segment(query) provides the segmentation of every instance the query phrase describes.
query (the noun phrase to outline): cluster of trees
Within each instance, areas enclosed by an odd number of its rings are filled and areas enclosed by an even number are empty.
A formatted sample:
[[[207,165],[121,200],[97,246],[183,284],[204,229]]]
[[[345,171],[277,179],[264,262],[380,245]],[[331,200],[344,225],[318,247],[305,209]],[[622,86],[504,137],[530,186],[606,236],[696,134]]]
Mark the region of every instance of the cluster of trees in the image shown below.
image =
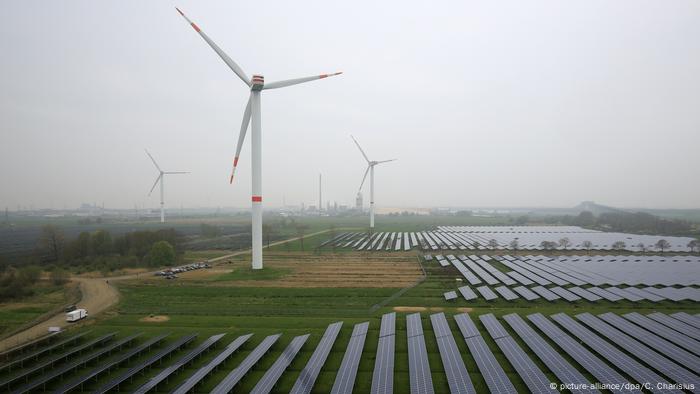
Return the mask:
[[[40,263],[75,267],[85,270],[97,270],[105,272],[127,267],[173,265],[184,252],[182,237],[173,229],[164,229],[153,231],[139,231],[127,233],[114,237],[107,230],[98,230],[94,232],[82,232],[74,239],[67,241],[61,229],[52,225],[45,225],[42,230],[37,249]]]
[[[5,269],[0,274],[0,300],[19,298],[33,294],[31,287],[40,279],[42,271],[38,266],[26,266],[19,269],[11,267]]]

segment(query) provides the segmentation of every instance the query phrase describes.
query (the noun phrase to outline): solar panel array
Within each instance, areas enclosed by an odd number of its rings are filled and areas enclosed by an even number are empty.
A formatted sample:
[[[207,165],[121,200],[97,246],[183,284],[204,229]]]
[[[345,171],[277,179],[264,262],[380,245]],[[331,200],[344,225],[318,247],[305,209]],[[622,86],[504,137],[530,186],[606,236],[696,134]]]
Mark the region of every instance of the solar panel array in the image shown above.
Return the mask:
[[[489,348],[471,319],[468,314],[465,313],[454,316],[457,323],[467,345],[491,393],[517,393],[515,388]]]
[[[409,365],[410,390],[411,394],[430,394],[434,393],[433,385],[425,342],[420,313],[414,313],[406,316],[407,334]]]
[[[393,392],[394,361],[395,339],[396,330],[395,332],[396,312],[383,314],[381,321],[377,351],[374,368],[372,383],[371,392],[385,394]]]
[[[511,367],[530,391],[536,393],[557,392],[546,373],[556,376],[555,383],[564,382],[577,387],[567,387],[571,392],[594,393],[603,387],[614,393],[641,393],[634,384],[652,384],[643,391],[679,393],[685,391],[697,392],[700,385],[700,316],[686,312],[641,314],[636,312],[620,315],[609,312],[596,316],[585,312],[572,317],[562,312],[547,316],[540,313],[528,314],[526,320],[516,314],[502,316],[509,329],[494,314],[482,314],[478,321],[466,313],[456,314],[454,324],[469,350],[461,353],[453,336],[453,331],[444,313],[431,314],[430,319],[447,384],[451,392],[464,393],[476,392],[466,365],[475,365],[478,370],[472,371],[491,393],[516,393],[516,387],[506,371]],[[250,334],[239,337],[193,373],[187,373],[184,367],[213,348],[224,334],[213,335],[190,350],[182,350],[198,336],[191,333],[166,342],[167,333],[141,341],[139,333],[116,340],[116,333],[110,333],[77,345],[56,356],[45,350],[35,361],[27,358],[36,351],[16,358],[29,363],[3,381],[2,390],[15,393],[46,391],[61,393],[79,389],[98,393],[114,390],[144,393],[161,388],[160,384],[173,379],[183,380],[172,392],[177,393],[191,392],[250,338]],[[399,372],[408,376],[411,393],[434,393],[433,373],[443,373],[439,369],[431,371],[420,313],[406,315],[407,354],[409,370]],[[378,329],[378,343],[371,385],[371,392],[393,393],[395,346],[397,334],[396,313],[386,313]],[[353,326],[331,393],[351,393],[358,390],[355,384],[370,323],[364,321]],[[292,392],[308,392],[328,389],[313,386],[342,327],[342,321],[329,325],[301,373],[289,371],[296,380]],[[265,338],[222,378],[206,383],[215,385],[214,393],[240,391],[241,382],[271,351],[282,334],[275,334]],[[308,338],[308,334],[295,337],[262,374],[246,378],[245,384],[255,384],[252,392],[259,394],[272,392]],[[163,363],[162,367],[148,379],[134,387],[130,380],[154,365]],[[465,357],[474,360],[475,364],[464,364]],[[108,375],[109,371],[119,369],[119,374]],[[45,347],[56,349],[57,342]],[[506,358],[499,362],[500,353]]]
[[[673,252],[685,252],[692,238],[684,237],[643,235],[626,233],[594,231],[572,226],[438,226],[437,230],[417,232],[377,232],[368,237],[364,232],[352,232],[336,235],[321,244],[325,247],[351,247],[357,250],[380,250],[403,251],[418,248],[425,250],[492,250],[491,242],[495,240],[498,249],[512,249],[511,242],[517,240],[517,250],[544,250],[543,241],[553,242],[554,249],[581,250],[615,250],[640,251],[638,244],[644,244],[644,250],[655,250],[656,243],[663,238],[672,245],[664,251]],[[565,246],[557,242],[566,237],[570,244]],[[625,244],[621,247],[615,244],[621,241]]]
[[[438,346],[443,366],[451,393],[476,393],[475,389],[470,378],[454,339],[444,314],[443,312],[430,315],[431,322]]]
[[[336,322],[329,325],[311,357],[297,379],[290,393],[296,394],[303,393],[308,394],[311,390],[320,371],[341,329],[343,322]]]
[[[348,393],[352,393],[358,368],[364,345],[369,325],[369,322],[355,324],[340,367],[337,374],[331,393],[335,394]]]

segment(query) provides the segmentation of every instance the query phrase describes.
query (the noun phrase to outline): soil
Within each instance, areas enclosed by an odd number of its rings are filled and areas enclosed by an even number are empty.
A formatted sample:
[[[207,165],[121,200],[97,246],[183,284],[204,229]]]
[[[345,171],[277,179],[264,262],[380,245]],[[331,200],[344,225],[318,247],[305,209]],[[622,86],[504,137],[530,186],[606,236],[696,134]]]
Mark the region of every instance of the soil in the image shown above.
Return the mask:
[[[138,320],[141,322],[160,323],[165,322],[170,320],[169,316],[163,315],[153,315],[145,317],[144,317]]]

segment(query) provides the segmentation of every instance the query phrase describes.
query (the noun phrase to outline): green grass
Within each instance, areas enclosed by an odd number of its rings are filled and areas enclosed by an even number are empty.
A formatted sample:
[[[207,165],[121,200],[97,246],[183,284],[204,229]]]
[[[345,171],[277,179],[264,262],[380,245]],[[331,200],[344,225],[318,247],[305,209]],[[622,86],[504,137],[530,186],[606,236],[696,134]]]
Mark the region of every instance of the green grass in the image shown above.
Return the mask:
[[[74,301],[75,294],[71,290],[62,286],[56,286],[45,281],[41,281],[39,284],[32,287],[34,294],[31,296],[5,303],[0,303],[0,338],[8,335],[20,327],[41,317],[51,311],[59,309],[68,303]]]

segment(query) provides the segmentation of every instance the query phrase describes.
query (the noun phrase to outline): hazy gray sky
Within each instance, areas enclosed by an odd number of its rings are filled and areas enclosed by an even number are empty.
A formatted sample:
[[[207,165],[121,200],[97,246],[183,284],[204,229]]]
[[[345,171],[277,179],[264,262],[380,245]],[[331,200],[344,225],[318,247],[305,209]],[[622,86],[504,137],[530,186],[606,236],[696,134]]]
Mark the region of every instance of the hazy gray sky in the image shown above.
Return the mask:
[[[193,171],[188,175],[166,178],[166,206],[250,206],[250,132],[242,154],[237,186],[227,182],[248,90],[172,7],[177,5],[250,74],[261,73],[270,81],[342,70],[343,76],[262,93],[264,204],[316,203],[318,172],[324,173],[324,198],[351,204],[366,165],[348,135],[353,133],[373,159],[400,159],[376,169],[376,202],[380,206],[572,206],[585,199],[616,206],[699,207],[700,192],[698,181],[700,128],[700,2],[695,0],[653,1],[471,1],[437,2],[217,1],[4,1],[0,31],[0,205],[13,208],[18,204],[60,208],[86,202],[103,202],[109,207],[157,206],[158,196],[146,196],[157,173],[142,149],[148,148],[164,169]]]

